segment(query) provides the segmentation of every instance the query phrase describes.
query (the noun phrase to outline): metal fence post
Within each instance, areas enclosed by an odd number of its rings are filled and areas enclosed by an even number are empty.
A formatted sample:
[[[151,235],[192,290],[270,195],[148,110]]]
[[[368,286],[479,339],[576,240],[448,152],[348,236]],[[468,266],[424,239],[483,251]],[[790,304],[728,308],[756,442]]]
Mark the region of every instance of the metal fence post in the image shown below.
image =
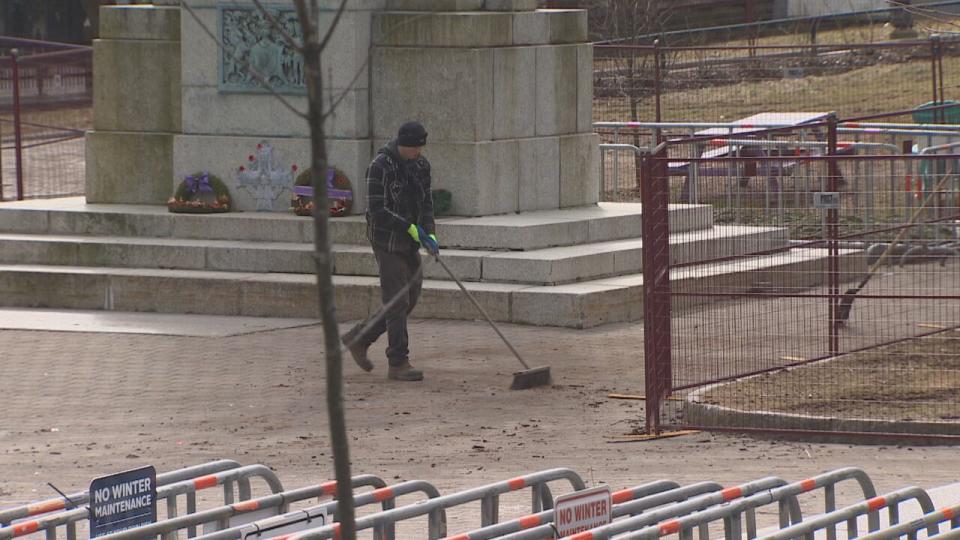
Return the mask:
[[[935,34],[930,36],[931,60],[931,69],[932,101],[934,105],[940,104],[941,97],[938,91],[938,58],[940,55],[940,39],[939,35]],[[942,123],[945,117],[942,111],[939,109],[934,113],[938,123]]]
[[[23,200],[24,196],[23,189],[22,137],[20,111],[19,73],[18,64],[18,49],[11,49],[12,75],[12,87],[13,99],[15,155],[14,154],[16,173],[16,196],[17,200]]]
[[[838,236],[839,208],[828,208],[826,222],[828,245],[828,280],[829,286],[828,331],[829,341],[828,348],[830,356],[835,356],[839,354],[839,329],[840,323],[837,318],[840,299],[839,270],[839,249]],[[831,114],[828,118],[828,154],[831,158],[828,163],[828,191],[839,194],[839,184],[840,172],[837,154],[838,138],[837,132],[838,122],[836,114]]]
[[[654,65],[654,82],[655,104],[655,121],[658,123],[662,122],[661,115],[661,53],[659,40],[655,40],[653,43]],[[655,145],[659,145],[661,141],[660,131],[658,128],[655,132]]]
[[[642,236],[644,243],[643,269],[644,355],[646,406],[646,433],[651,434],[660,433],[660,411],[663,399],[668,396],[671,386],[671,317],[669,233],[669,188],[666,168],[667,148],[662,144],[653,154],[644,156],[642,170],[643,179],[641,192],[642,208]]]

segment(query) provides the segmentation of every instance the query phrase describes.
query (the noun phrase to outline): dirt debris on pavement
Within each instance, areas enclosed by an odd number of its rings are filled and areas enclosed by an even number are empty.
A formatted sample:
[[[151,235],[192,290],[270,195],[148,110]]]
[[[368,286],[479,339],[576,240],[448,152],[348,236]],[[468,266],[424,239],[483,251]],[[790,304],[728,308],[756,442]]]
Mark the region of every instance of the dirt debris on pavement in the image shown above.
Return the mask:
[[[772,474],[793,482],[835,467],[856,466],[866,470],[881,491],[912,485],[928,488],[960,480],[960,454],[950,447],[864,446],[756,439],[745,436],[703,433],[636,443],[610,444],[609,437],[633,433],[644,421],[643,401],[607,399],[609,393],[636,395],[643,393],[642,324],[621,324],[586,330],[508,326],[503,329],[530,360],[552,366],[553,386],[523,391],[508,391],[515,361],[482,322],[415,320],[410,326],[414,365],[424,370],[427,378],[418,384],[386,380],[382,341],[370,349],[378,367],[368,374],[350,364],[345,366],[345,396],[353,473],[373,473],[389,481],[423,479],[448,493],[551,467],[571,467],[591,484],[607,483],[617,490],[662,478],[684,483],[711,480],[730,485]],[[216,338],[119,334],[0,330],[0,380],[6,381],[0,419],[0,508],[55,496],[45,484],[50,481],[64,491],[83,489],[97,476],[152,463],[161,472],[220,458],[264,464],[275,470],[287,488],[299,487],[334,477],[325,406],[321,327],[311,326]],[[528,497],[502,509],[502,516],[520,515],[529,507]],[[451,518],[451,533],[476,522],[475,514]]]

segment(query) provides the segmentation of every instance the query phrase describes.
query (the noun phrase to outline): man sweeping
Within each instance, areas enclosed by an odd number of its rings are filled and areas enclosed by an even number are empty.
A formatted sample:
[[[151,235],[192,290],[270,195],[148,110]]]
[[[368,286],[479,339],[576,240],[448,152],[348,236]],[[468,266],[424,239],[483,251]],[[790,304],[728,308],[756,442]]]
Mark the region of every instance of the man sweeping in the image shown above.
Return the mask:
[[[413,121],[402,124],[396,138],[381,148],[367,170],[366,218],[367,232],[379,269],[382,303],[387,309],[354,327],[341,338],[358,365],[368,373],[375,367],[367,355],[368,347],[384,333],[388,335],[387,355],[389,380],[418,381],[423,379],[423,372],[413,368],[409,361],[409,343],[407,319],[419,300],[423,278],[419,248],[423,247],[431,254],[437,254],[439,250],[435,229],[431,191],[431,163],[421,154],[428,135],[422,124]]]

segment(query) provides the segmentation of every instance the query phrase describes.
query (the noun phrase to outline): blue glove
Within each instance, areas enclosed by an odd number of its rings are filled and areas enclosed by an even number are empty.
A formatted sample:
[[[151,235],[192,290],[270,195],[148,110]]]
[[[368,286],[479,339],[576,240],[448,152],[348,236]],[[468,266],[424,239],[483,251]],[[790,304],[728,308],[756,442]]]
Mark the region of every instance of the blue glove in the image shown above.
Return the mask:
[[[429,254],[434,255],[439,255],[439,244],[437,238],[435,234],[430,234],[425,237],[421,237],[424,241],[422,244]]]
[[[420,226],[416,224],[411,224],[407,230],[408,234],[419,244],[427,250],[429,254],[436,255],[439,253],[439,246],[437,238],[435,234],[427,235],[424,229]]]

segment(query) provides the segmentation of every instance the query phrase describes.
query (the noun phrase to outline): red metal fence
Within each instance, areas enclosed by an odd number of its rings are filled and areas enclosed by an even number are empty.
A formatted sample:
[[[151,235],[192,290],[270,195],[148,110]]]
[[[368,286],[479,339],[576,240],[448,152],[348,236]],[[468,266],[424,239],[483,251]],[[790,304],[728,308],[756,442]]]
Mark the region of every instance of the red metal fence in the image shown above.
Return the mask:
[[[92,51],[89,47],[0,37],[0,47],[8,48],[10,54],[0,57],[0,200],[83,194],[84,164],[83,135],[92,125]]]
[[[960,152],[960,142],[915,149],[908,129],[897,135],[901,153],[896,144],[846,141],[840,127],[854,125],[829,118],[800,127],[671,138],[642,160],[646,356],[647,430],[654,433],[667,426],[807,431],[884,432],[960,435],[960,257]],[[702,229],[680,237],[667,235],[668,204],[711,204],[714,220]]]

